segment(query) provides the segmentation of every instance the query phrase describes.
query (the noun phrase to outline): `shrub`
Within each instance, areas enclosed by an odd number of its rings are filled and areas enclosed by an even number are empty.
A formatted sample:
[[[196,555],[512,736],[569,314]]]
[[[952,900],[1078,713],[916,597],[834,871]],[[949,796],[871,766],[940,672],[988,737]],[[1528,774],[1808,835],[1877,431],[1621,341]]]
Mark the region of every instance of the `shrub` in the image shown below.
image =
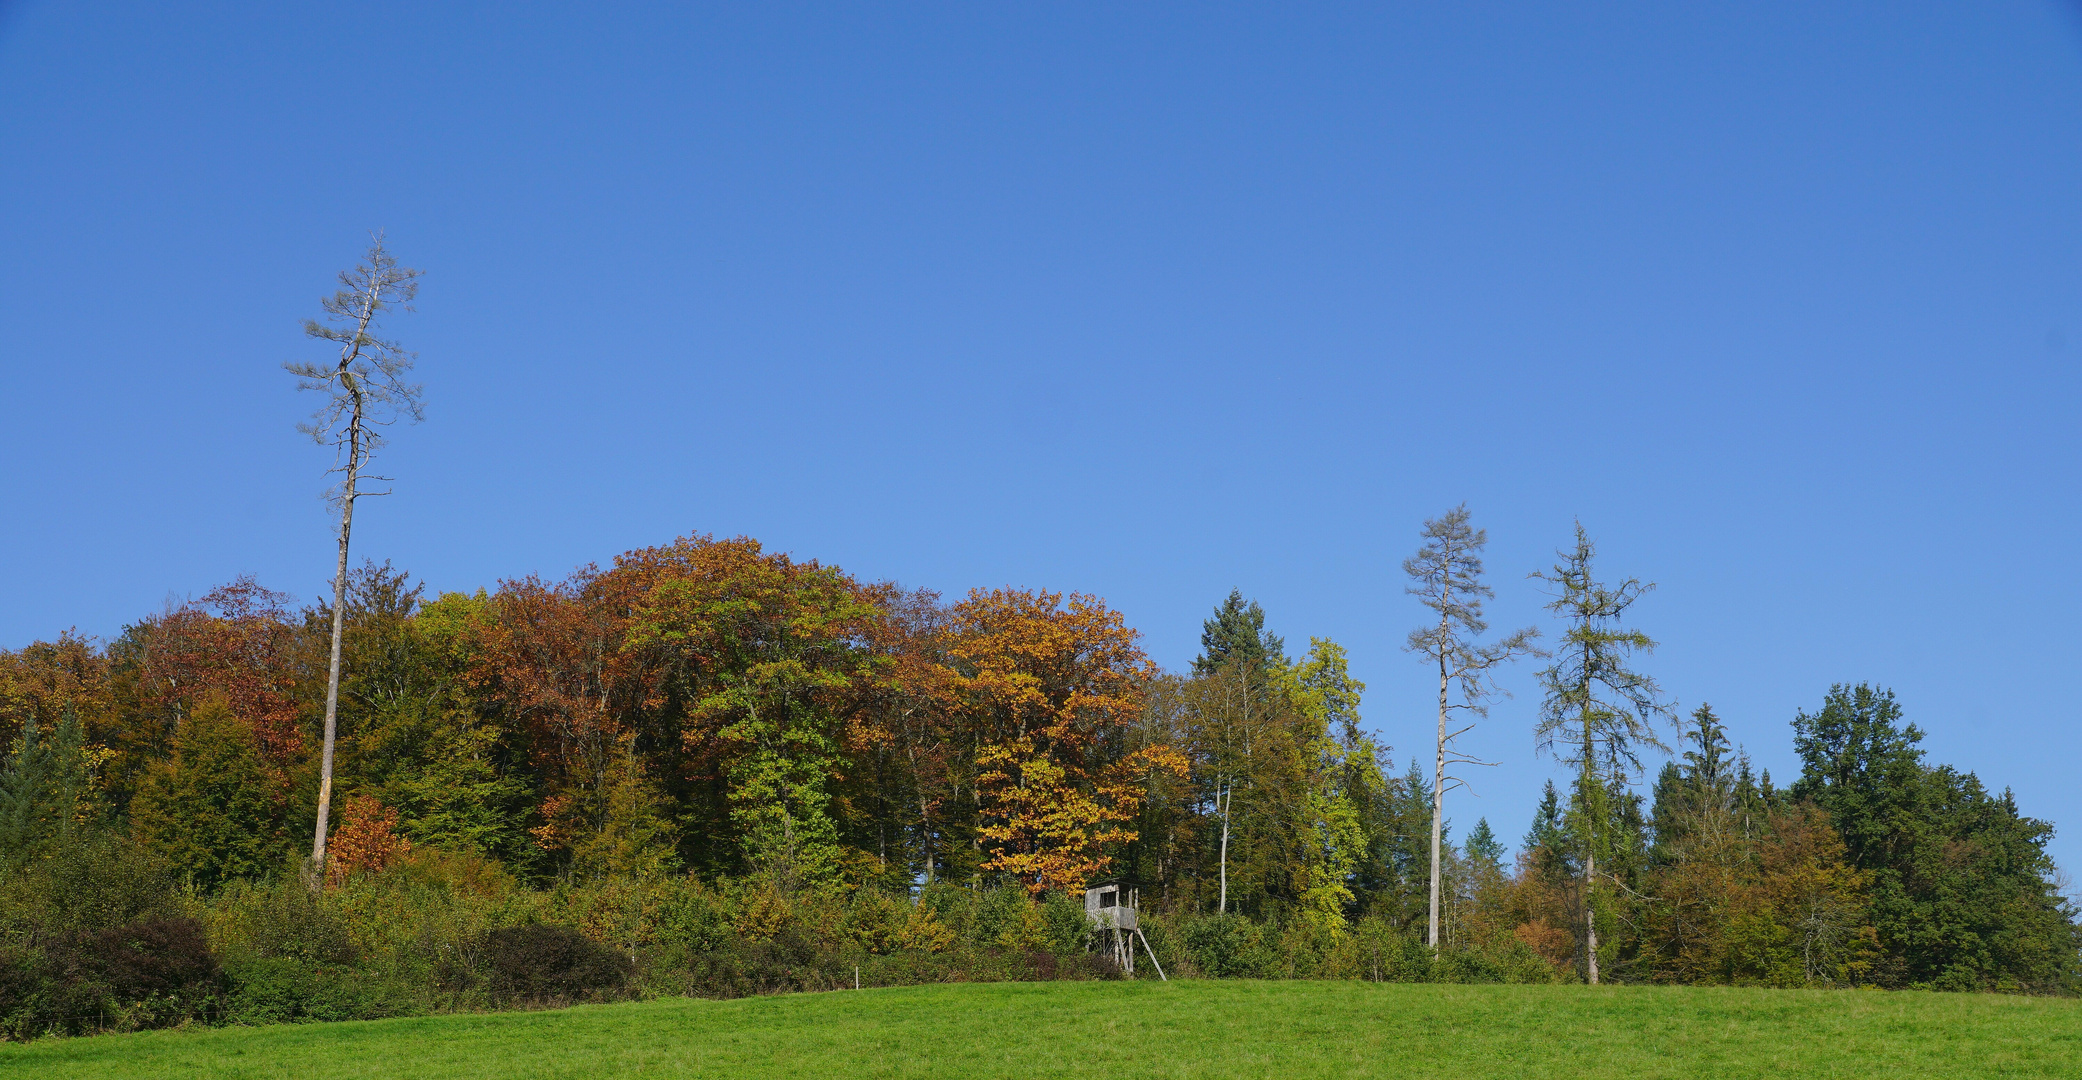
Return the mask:
[[[1415,928],[1398,928],[1383,918],[1372,917],[1359,920],[1352,928],[1352,958],[1350,975],[1371,981],[1390,982],[1422,982],[1431,980],[1432,955],[1428,946],[1415,935]]]
[[[389,983],[374,974],[349,967],[316,963],[294,956],[253,957],[230,965],[228,973],[232,987],[223,1017],[229,1023],[254,1024],[372,1019],[413,1014],[422,1011],[413,988]]]
[[[75,931],[53,937],[40,948],[16,946],[0,952],[0,1027],[9,1037],[20,1038],[55,1032],[75,1033],[163,1026],[212,1016],[221,1004],[222,974],[199,923],[186,917],[167,917],[107,929]]]
[[[863,889],[856,892],[846,909],[841,929],[852,942],[869,953],[879,955],[887,954],[901,947],[911,906],[877,890]]]
[[[1263,975],[1271,965],[1264,942],[1264,928],[1241,915],[1221,914],[1189,919],[1184,926],[1182,936],[1186,950],[1201,973],[1210,977],[1250,977]]]
[[[179,913],[179,895],[164,861],[122,836],[94,832],[78,843],[62,846],[54,854],[0,880],[0,921],[14,928],[54,933],[106,929]]]
[[[309,964],[340,966],[352,964],[358,957],[350,929],[333,893],[315,894],[292,874],[285,874],[273,881],[259,884],[233,883],[214,906],[216,938],[226,955],[238,958],[292,958]]]
[[[1017,887],[999,887],[973,893],[966,936],[980,946],[1017,949],[1031,942],[1036,945],[1043,929],[1037,920],[1030,920],[1032,905],[1025,890]]]
[[[67,949],[75,977],[93,979],[117,1001],[128,1003],[152,997],[214,992],[220,987],[221,969],[198,920],[184,916],[161,918],[75,936]]]
[[[1086,953],[1091,933],[1091,925],[1086,915],[1081,897],[1075,898],[1060,892],[1051,892],[1043,901],[1041,909],[1050,951],[1060,956],[1067,957]]]
[[[730,938],[733,932],[727,911],[714,895],[699,887],[687,887],[676,892],[664,907],[660,915],[662,937],[692,952],[703,952],[722,947]]]
[[[568,1001],[607,996],[626,987],[630,973],[627,962],[615,952],[566,927],[535,924],[491,930],[484,937],[483,954],[488,971],[489,988],[495,999],[510,1001]]]

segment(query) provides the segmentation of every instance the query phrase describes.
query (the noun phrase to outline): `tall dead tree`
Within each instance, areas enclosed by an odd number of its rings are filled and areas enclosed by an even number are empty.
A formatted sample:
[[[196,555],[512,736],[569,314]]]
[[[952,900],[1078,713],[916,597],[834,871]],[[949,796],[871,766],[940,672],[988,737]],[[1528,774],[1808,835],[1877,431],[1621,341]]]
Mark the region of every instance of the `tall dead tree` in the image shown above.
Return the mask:
[[[374,451],[386,443],[381,431],[401,418],[416,422],[422,419],[422,386],[404,381],[416,356],[376,334],[378,316],[397,308],[410,311],[421,271],[400,267],[377,234],[362,264],[339,274],[341,290],[321,301],[325,321],[305,319],[305,335],[339,345],[336,363],[289,362],[283,367],[298,379],[298,389],[323,393],[327,400],[299,430],[336,450],[333,472],[342,478],[327,494],[339,514],[329,664],[315,832],[309,871],[313,885],[324,880],[347,598],[349,547],[357,498],[388,493],[361,490],[364,481],[390,479],[365,472]]]
[[[1472,721],[1454,731],[1454,714],[1485,716],[1489,701],[1503,692],[1492,676],[1495,668],[1521,656],[1541,654],[1533,644],[1539,631],[1528,627],[1486,646],[1474,641],[1488,629],[1481,606],[1495,594],[1482,581],[1486,530],[1472,528],[1465,504],[1426,522],[1420,534],[1424,545],[1402,565],[1412,584],[1406,589],[1437,615],[1438,622],[1412,630],[1404,648],[1435,663],[1438,669],[1437,724],[1431,827],[1428,942],[1435,952],[1439,948],[1444,794],[1449,786],[1465,786],[1465,779],[1447,773],[1449,765],[1489,765],[1454,749],[1453,741],[1474,728]],[[1455,683],[1460,690],[1460,701],[1452,701]]]

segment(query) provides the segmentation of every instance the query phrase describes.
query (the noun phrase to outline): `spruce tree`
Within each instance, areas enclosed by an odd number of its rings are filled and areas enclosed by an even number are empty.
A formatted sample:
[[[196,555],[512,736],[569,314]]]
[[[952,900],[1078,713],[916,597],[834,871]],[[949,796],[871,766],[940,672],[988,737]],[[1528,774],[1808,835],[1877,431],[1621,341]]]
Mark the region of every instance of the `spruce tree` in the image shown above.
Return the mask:
[[[1202,654],[1192,662],[1195,675],[1210,674],[1235,661],[1244,662],[1263,672],[1286,662],[1283,639],[1265,630],[1265,613],[1258,602],[1245,600],[1240,590],[1233,590],[1203,625]]]
[[[13,869],[52,854],[59,848],[76,841],[84,830],[96,824],[101,813],[92,778],[93,768],[77,716],[68,707],[55,734],[45,735],[32,712],[25,721],[20,738],[0,771],[0,869]]]
[[[1229,911],[1229,869],[1238,773],[1250,773],[1252,733],[1274,708],[1274,676],[1286,666],[1283,639],[1264,630],[1265,613],[1257,601],[1246,601],[1239,590],[1233,590],[1203,625],[1202,654],[1192,662],[1196,679],[1222,679],[1225,683],[1222,727],[1213,796],[1214,808],[1222,823],[1218,844],[1218,913]]]
[[[1475,862],[1500,866],[1504,850],[1485,817],[1478,819],[1463,846],[1468,858]]]
[[[1715,849],[1740,835],[1738,817],[1742,762],[1730,745],[1724,726],[1708,704],[1694,710],[1680,737],[1684,748],[1680,760],[1665,763],[1653,789],[1654,862],[1665,863],[1685,857],[1683,850],[1695,840]]]
[[[1550,779],[1545,785],[1542,798],[1535,811],[1534,817],[1521,844],[1524,851],[1530,854],[1545,850],[1559,854],[1563,851],[1562,818],[1558,792]]]
[[[1795,747],[1805,767],[1791,794],[1821,806],[1845,844],[1848,863],[1871,874],[1872,918],[1885,958],[1873,974],[1878,983],[1955,990],[2023,990],[2070,993],[2082,988],[2082,935],[2072,906],[2051,883],[2054,867],[2045,850],[2053,826],[2022,815],[2009,791],[1995,796],[1973,774],[1924,764],[1920,729],[1902,722],[1902,711],[1892,692],[1863,684],[1833,687],[1818,713],[1800,713],[1794,721]]]

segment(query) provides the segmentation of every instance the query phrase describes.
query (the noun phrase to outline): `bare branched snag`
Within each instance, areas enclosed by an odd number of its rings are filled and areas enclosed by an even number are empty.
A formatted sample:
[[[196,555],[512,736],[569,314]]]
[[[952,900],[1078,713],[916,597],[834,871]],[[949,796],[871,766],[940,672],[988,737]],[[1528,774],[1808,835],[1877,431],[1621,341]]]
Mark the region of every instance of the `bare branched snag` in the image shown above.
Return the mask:
[[[410,310],[421,271],[400,267],[377,234],[362,264],[339,275],[341,290],[321,301],[325,320],[305,320],[305,334],[340,346],[336,363],[289,362],[283,367],[298,378],[298,389],[324,393],[326,401],[300,429],[318,443],[336,448],[334,471],[342,479],[327,495],[339,513],[338,542],[320,780],[310,877],[315,887],[324,877],[342,655],[350,537],[356,501],[364,495],[388,494],[361,490],[364,480],[389,481],[366,471],[373,453],[385,443],[381,430],[402,418],[416,423],[422,419],[422,386],[404,381],[416,356],[376,333],[378,316],[394,309]]]
[[[1486,716],[1488,701],[1502,692],[1492,677],[1493,669],[1524,655],[1542,655],[1533,644],[1538,629],[1524,628],[1492,644],[1481,645],[1474,642],[1487,628],[1481,606],[1494,592],[1481,581],[1487,531],[1471,527],[1465,504],[1425,524],[1421,534],[1425,545],[1402,565],[1413,584],[1406,589],[1435,613],[1439,621],[1412,631],[1404,648],[1436,663],[1438,670],[1438,707],[1431,822],[1428,943],[1435,952],[1439,948],[1443,798],[1448,786],[1465,786],[1465,779],[1447,773],[1449,765],[1490,765],[1453,749],[1454,740],[1473,729],[1473,722],[1450,731],[1456,711],[1467,717]],[[1460,702],[1453,702],[1453,684],[1459,685]]]

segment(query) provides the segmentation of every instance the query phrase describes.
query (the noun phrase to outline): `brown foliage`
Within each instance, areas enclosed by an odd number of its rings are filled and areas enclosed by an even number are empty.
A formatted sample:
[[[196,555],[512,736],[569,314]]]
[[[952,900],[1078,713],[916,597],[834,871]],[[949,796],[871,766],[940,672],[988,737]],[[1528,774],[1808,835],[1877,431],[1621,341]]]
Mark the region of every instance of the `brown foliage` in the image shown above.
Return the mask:
[[[311,674],[309,650],[286,605],[288,596],[262,588],[247,576],[209,592],[203,598],[146,621],[137,674],[138,705],[164,715],[160,746],[167,744],[178,721],[206,698],[220,694],[235,715],[251,726],[263,757],[278,770],[293,762],[303,748],[301,725],[309,695],[300,692],[299,683]]]
[[[1805,803],[1771,813],[1759,837],[1722,836],[1686,849],[1684,857],[1655,874],[1642,926],[1656,978],[1671,982],[1789,985],[1857,983],[1870,967],[1877,935],[1865,921],[1869,876],[1845,864],[1845,847],[1823,812]]]
[[[341,825],[329,840],[326,876],[336,886],[356,874],[381,871],[409,854],[412,848],[410,841],[398,835],[399,813],[394,809],[386,807],[373,797],[362,795],[347,800],[341,808]]]

